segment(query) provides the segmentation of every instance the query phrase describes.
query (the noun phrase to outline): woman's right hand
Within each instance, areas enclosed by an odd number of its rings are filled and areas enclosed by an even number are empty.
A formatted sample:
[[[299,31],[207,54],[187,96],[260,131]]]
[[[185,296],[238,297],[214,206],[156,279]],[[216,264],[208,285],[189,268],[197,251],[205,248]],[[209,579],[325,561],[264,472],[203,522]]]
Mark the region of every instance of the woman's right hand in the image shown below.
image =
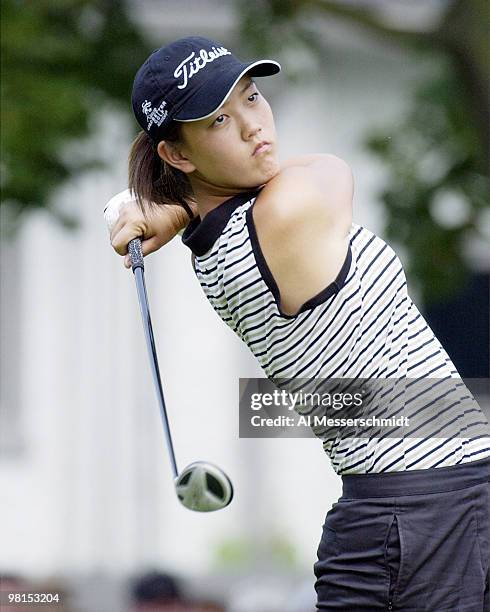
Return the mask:
[[[119,196],[123,196],[117,205],[119,213],[114,223],[110,223],[110,202],[104,213],[110,230],[110,237],[111,245],[118,254],[124,257],[124,267],[130,268],[131,264],[127,249],[129,242],[133,239],[139,237],[142,242],[142,251],[145,256],[157,250],[166,244],[188,225],[189,219],[187,214],[183,208],[177,205],[158,205],[148,209],[145,216],[138,205],[135,198],[126,195],[128,190],[115,197],[116,201]]]

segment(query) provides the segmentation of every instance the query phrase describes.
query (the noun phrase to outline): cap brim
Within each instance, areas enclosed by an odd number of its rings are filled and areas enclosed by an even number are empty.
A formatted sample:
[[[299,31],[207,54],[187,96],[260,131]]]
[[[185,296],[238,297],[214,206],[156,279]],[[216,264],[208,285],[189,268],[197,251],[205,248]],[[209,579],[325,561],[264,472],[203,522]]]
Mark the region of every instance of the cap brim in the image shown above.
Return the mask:
[[[222,77],[213,79],[211,91],[204,92],[202,87],[185,105],[185,108],[181,109],[173,118],[174,121],[183,122],[187,122],[196,121],[207,118],[211,115],[224,104],[240,79],[247,74],[260,77],[265,76],[270,76],[278,73],[281,69],[280,64],[273,60],[260,60],[242,65],[238,72],[231,74],[228,69],[219,76]]]

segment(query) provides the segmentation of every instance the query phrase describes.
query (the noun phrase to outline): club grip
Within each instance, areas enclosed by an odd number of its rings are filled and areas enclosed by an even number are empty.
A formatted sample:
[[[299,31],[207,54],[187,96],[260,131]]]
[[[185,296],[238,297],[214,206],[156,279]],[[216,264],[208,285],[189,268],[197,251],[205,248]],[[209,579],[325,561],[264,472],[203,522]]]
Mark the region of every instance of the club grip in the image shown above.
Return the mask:
[[[144,263],[141,242],[140,238],[135,238],[130,241],[128,245],[128,254],[129,252],[133,273],[138,267],[144,270]]]

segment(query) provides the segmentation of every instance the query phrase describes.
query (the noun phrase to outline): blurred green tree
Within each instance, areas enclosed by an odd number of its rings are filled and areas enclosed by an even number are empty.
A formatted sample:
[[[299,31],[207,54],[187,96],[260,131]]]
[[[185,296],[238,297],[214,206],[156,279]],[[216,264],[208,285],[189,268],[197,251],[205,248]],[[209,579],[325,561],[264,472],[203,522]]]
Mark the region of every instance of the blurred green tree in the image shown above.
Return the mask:
[[[259,564],[272,568],[285,570],[296,568],[298,564],[297,551],[294,545],[287,536],[282,533],[275,531],[267,537],[256,541],[239,536],[231,536],[221,539],[216,545],[213,552],[213,563],[216,569],[234,572],[238,570],[251,570]]]
[[[410,30],[385,19],[375,3],[355,3],[327,0],[235,0],[242,44],[249,53],[284,57],[294,80],[304,69],[304,63],[298,71],[288,61],[292,50],[309,58],[309,78],[315,78],[315,62],[328,55],[319,25],[323,19],[334,18],[364,29],[390,44],[404,47],[419,55],[421,60],[431,59],[434,69],[414,90],[410,109],[403,121],[395,126],[390,125],[365,135],[364,145],[387,165],[388,183],[379,195],[386,213],[385,235],[392,243],[403,246],[407,255],[406,269],[412,286],[417,286],[425,305],[457,292],[467,275],[468,265],[464,254],[465,242],[475,236],[483,237],[480,229],[488,212],[490,189],[488,174],[490,146],[490,52],[489,47],[490,3],[486,0],[447,0],[436,25]],[[446,203],[454,213],[445,211]]]
[[[62,155],[62,148],[67,142],[87,137],[93,129],[93,117],[103,102],[110,101],[127,109],[132,81],[141,61],[149,52],[148,46],[139,30],[131,21],[121,0],[2,0],[1,9],[1,178],[2,206],[8,209],[8,232],[17,228],[22,217],[33,209],[45,208],[67,226],[74,225],[76,220],[63,214],[53,208],[49,197],[60,184],[97,163],[70,159]]]

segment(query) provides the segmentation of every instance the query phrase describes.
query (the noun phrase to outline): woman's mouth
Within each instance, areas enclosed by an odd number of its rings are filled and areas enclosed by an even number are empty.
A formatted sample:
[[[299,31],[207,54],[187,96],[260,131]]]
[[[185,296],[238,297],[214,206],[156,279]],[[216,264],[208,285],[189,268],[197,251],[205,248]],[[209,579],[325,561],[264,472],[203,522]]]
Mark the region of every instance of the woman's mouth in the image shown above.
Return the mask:
[[[259,143],[258,143],[252,155],[255,156],[267,151],[271,148],[271,144],[269,142],[263,141]]]

